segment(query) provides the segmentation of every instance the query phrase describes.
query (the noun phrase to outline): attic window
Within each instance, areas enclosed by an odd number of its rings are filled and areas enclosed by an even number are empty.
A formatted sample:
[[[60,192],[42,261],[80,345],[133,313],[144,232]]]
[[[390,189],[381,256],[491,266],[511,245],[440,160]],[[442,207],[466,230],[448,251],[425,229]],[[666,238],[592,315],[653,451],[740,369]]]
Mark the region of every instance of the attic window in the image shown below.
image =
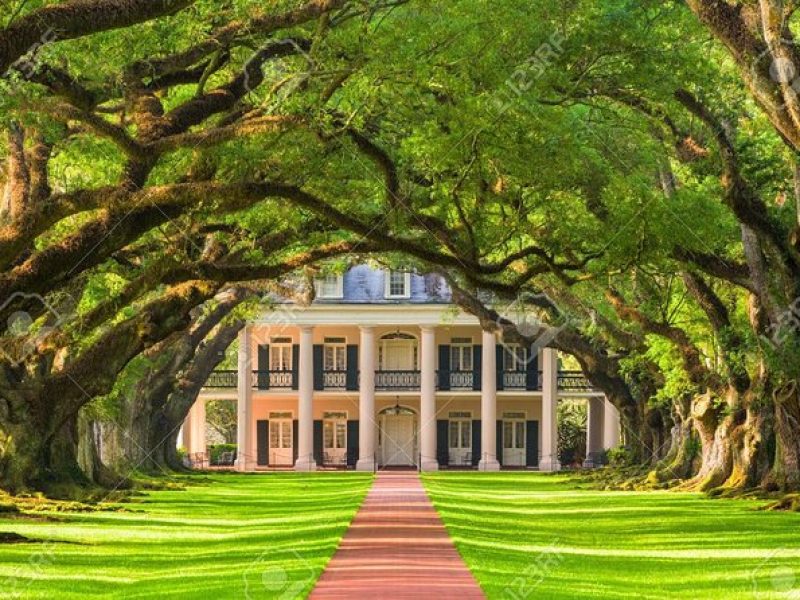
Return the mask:
[[[316,293],[316,297],[323,299],[341,299],[343,296],[343,275],[331,274],[315,279]]]
[[[386,278],[385,294],[386,298],[410,298],[410,273],[399,271],[388,271]]]

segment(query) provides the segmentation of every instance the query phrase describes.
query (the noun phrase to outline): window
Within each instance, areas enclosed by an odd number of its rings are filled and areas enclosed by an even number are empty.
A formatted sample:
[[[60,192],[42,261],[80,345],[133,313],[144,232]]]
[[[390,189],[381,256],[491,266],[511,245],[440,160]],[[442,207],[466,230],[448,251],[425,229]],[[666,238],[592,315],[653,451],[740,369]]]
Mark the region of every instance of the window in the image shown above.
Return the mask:
[[[473,346],[471,338],[455,337],[451,339],[451,352],[450,371],[472,371]]]
[[[518,344],[504,344],[504,371],[524,371],[527,363],[527,349],[522,347]]]
[[[472,438],[472,424],[470,412],[451,412],[449,424],[449,449],[454,450],[465,449],[470,451]]]
[[[289,412],[271,412],[269,426],[269,446],[273,449],[292,449],[292,414]]]
[[[345,338],[337,337],[326,337],[324,340],[324,371],[344,371],[347,369],[346,362],[346,342]]]
[[[270,348],[270,371],[292,371],[292,342],[291,338],[280,337],[282,338],[272,338]]]
[[[347,412],[324,412],[323,427],[324,449],[329,450],[346,449],[347,441]]]
[[[329,274],[315,280],[316,294],[320,299],[331,298],[343,298],[343,275]]]
[[[386,278],[386,285],[385,296],[388,298],[406,298],[410,297],[410,273],[406,273],[401,271],[388,271]]]
[[[524,421],[503,421],[503,449],[525,449],[525,425]]]

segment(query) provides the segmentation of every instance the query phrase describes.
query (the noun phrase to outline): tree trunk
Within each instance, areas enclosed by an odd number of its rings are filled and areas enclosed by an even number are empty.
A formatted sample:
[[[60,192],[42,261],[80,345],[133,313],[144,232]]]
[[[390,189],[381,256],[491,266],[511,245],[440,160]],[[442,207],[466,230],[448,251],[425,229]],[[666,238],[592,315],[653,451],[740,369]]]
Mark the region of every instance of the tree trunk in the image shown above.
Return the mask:
[[[692,476],[698,469],[698,441],[691,415],[691,397],[688,396],[675,401],[673,408],[673,426],[670,432],[670,442],[669,449],[664,457],[648,477],[649,479],[658,481],[685,480]]]
[[[132,486],[130,480],[105,464],[101,454],[103,432],[99,422],[89,419],[82,411],[78,418],[78,430],[79,438],[78,451],[79,463],[82,469],[89,479],[101,487],[114,490],[119,489],[128,489]]]
[[[771,477],[771,482],[783,491],[795,490],[800,489],[800,386],[797,381],[792,381],[777,390],[774,395],[775,413],[775,457]]]

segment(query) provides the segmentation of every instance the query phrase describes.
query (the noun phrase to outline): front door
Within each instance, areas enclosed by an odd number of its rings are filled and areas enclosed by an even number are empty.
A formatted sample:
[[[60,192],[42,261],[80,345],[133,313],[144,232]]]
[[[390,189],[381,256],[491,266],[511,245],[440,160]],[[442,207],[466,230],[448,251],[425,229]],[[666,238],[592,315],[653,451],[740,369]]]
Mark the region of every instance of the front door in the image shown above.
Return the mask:
[[[324,457],[324,463],[334,465],[346,465],[347,439],[347,412],[324,412],[323,431]]]
[[[269,422],[269,462],[270,466],[291,466],[293,462],[293,423],[291,419],[277,419],[271,418]]]
[[[416,464],[416,417],[412,414],[393,414],[382,416],[380,430],[381,465],[386,466],[410,466]]]
[[[526,462],[526,445],[525,434],[526,428],[524,419],[504,419],[502,428],[503,436],[503,466],[525,466]]]
[[[452,413],[448,425],[449,465],[456,465],[465,466],[472,464],[472,428],[471,413],[460,412]]]

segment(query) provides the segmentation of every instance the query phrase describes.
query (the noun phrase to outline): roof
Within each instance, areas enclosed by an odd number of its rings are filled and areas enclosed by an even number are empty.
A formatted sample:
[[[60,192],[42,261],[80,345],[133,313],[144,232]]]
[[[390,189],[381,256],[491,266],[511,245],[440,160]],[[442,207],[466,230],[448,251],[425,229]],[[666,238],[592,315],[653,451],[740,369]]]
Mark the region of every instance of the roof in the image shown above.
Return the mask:
[[[313,304],[449,304],[451,300],[451,292],[449,287],[442,277],[434,273],[422,274],[410,273],[410,298],[385,298],[386,279],[389,271],[375,268],[364,264],[351,267],[343,276],[343,298],[315,298]]]

